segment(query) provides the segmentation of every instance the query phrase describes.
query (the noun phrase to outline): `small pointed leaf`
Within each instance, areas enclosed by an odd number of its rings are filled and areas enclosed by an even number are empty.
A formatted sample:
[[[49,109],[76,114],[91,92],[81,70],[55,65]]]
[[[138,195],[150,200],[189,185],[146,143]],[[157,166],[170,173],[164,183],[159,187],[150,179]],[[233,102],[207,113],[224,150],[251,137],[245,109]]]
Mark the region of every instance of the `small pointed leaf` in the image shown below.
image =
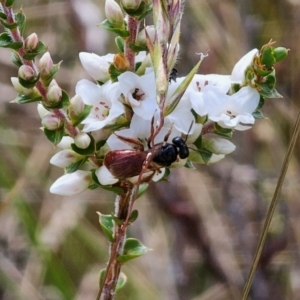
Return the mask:
[[[115,42],[118,49],[120,53],[124,53],[124,39],[121,37],[119,36],[115,38]]]
[[[8,33],[6,32],[4,32],[0,34],[0,47],[6,48],[10,48],[14,50],[18,50],[18,49],[22,48],[23,44],[23,42],[13,42],[10,37]]]
[[[128,261],[138,257],[148,252],[150,249],[148,248],[144,245],[138,240],[133,238],[129,238],[125,240],[124,251],[122,255],[120,255],[117,259],[119,262],[124,263]]]
[[[44,133],[48,139],[49,140],[55,145],[57,145],[62,139],[64,135],[64,126],[61,127],[55,130],[49,130],[45,128],[44,129]]]
[[[137,198],[141,197],[146,191],[149,185],[148,183],[143,183],[139,185],[139,188]]]
[[[125,273],[121,272],[119,275],[119,276],[116,287],[116,292],[120,291],[125,285],[127,281],[127,275],[126,277]]]
[[[138,217],[138,211],[137,210],[133,210],[131,213],[131,214],[128,220],[130,222],[128,223],[133,223]]]
[[[6,0],[5,5],[6,7],[10,7],[14,4],[15,0]]]
[[[81,155],[93,155],[95,152],[95,141],[92,135],[88,134],[91,140],[91,141],[88,147],[84,149],[77,147],[75,143],[72,143],[71,146],[72,150]]]
[[[69,166],[65,168],[66,173],[72,173],[76,171],[86,162],[88,158],[86,157],[84,157],[84,158],[80,160],[75,163],[74,163]]]
[[[228,137],[232,137],[233,131],[232,129],[228,128],[224,128],[220,126],[216,123],[214,123],[214,133],[215,133],[221,136]]]
[[[129,37],[130,35],[129,31],[127,31],[127,30],[114,27],[108,20],[105,20],[99,24],[99,26],[107,30],[115,33],[124,38]]]
[[[182,82],[177,88],[172,95],[170,99],[168,104],[164,107],[164,116],[167,116],[174,111],[174,110],[178,104],[182,96],[186,90],[194,76],[197,72],[202,61],[205,56],[202,56],[198,63],[195,66],[189,73]]]
[[[25,14],[21,11],[19,11],[16,15],[15,13],[15,17],[17,24],[18,22],[18,25],[21,35],[23,35],[26,23],[26,18]]]
[[[114,222],[119,226],[121,226],[124,222],[124,221],[120,219],[112,213],[111,212],[111,216]]]
[[[19,94],[15,100],[13,102],[20,104],[24,104],[28,103],[37,102],[42,100],[42,97],[40,96],[35,96],[33,97],[29,95],[23,95]]]
[[[4,20],[8,19],[7,18],[6,14],[0,11],[0,18]]]
[[[23,59],[29,60],[33,60],[37,55],[46,51],[47,49],[47,47],[40,41],[39,40],[37,49],[35,49],[35,50],[31,52],[25,53],[23,57],[25,58]]]
[[[190,149],[189,161],[202,164],[207,164],[212,156],[213,153],[205,149]]]
[[[99,212],[96,213],[99,215],[99,220],[100,226],[103,232],[110,242],[113,242],[114,240],[113,233],[114,227],[114,223],[111,215],[106,215],[102,214]]]
[[[122,194],[124,192],[122,188],[117,186],[111,185],[101,185],[95,173],[96,170],[93,170],[92,173],[92,177],[94,184],[94,188],[99,187],[100,187],[106,190],[111,191],[118,195]]]

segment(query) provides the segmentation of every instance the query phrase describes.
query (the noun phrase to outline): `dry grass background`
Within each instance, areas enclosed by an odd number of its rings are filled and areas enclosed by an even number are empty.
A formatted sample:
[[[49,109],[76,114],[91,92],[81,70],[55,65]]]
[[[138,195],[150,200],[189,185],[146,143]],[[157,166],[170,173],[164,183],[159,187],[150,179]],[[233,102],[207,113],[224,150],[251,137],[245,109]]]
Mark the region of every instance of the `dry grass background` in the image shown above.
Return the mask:
[[[129,235],[140,239],[153,251],[123,267],[128,277],[128,284],[116,298],[120,300],[218,300],[239,299],[255,250],[265,215],[273,193],[299,106],[300,54],[298,31],[300,20],[300,0],[215,1],[187,0],[182,27],[181,59],[178,64],[179,76],[185,74],[197,61],[195,53],[209,51],[209,56],[201,65],[201,73],[230,73],[235,62],[251,48],[260,47],[272,38],[277,44],[291,49],[289,58],[277,66],[278,90],[285,98],[267,100],[264,109],[265,119],[257,121],[253,129],[246,132],[235,132],[236,151],[218,164],[198,167],[194,170],[173,170],[170,182],[153,185],[147,194],[135,204],[141,215],[130,229]],[[24,105],[8,104],[16,95],[10,84],[9,77],[16,76],[17,70],[9,60],[10,50],[0,49],[0,264],[0,299],[7,300],[27,299],[34,300],[92,300],[96,297],[99,271],[107,261],[107,242],[100,232],[96,212],[109,213],[113,210],[113,195],[101,190],[92,191],[70,198],[59,197],[48,192],[50,184],[62,174],[62,170],[49,165],[49,159],[56,151],[39,129],[40,124],[35,104]],[[104,1],[68,1],[16,0],[15,8],[22,6],[28,20],[26,33],[36,32],[49,49],[55,62],[64,61],[56,80],[73,96],[75,83],[82,78],[89,78],[80,65],[77,53],[81,51],[92,51],[100,55],[115,51],[113,36],[94,26],[103,19]],[[299,143],[297,144],[267,241],[251,291],[251,300],[300,299],[300,220]]]

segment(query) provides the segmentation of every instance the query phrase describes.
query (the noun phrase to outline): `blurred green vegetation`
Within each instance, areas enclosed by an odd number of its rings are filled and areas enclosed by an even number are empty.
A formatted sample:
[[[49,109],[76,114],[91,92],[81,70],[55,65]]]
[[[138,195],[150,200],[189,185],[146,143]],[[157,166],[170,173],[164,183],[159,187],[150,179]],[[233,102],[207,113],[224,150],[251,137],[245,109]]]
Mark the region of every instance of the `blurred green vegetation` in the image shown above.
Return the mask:
[[[141,215],[130,229],[129,235],[138,238],[154,251],[125,265],[123,270],[128,277],[128,284],[115,299],[122,300],[202,300],[211,299],[218,300],[239,299],[251,263],[268,205],[271,199],[299,106],[300,48],[297,30],[300,22],[300,2],[296,0],[284,1],[232,1],[208,1],[188,0],[182,24],[181,55],[177,67],[181,77],[197,62],[197,52],[209,52],[200,69],[202,74],[214,73],[229,74],[235,62],[244,54],[255,47],[259,48],[272,38],[277,44],[291,49],[288,59],[277,65],[278,90],[285,98],[267,100],[263,111],[266,118],[257,121],[253,129],[245,132],[236,132],[233,140],[237,147],[234,153],[215,165],[199,167],[195,170],[173,170],[170,182],[152,185],[147,194],[135,204]],[[49,165],[49,159],[56,152],[39,129],[40,123],[35,104],[19,105],[8,103],[17,96],[10,83],[10,77],[16,76],[17,70],[9,60],[10,50],[0,48],[0,289],[0,299],[91,300],[96,298],[98,287],[98,272],[106,265],[108,243],[100,231],[96,211],[109,214],[113,209],[113,195],[103,190],[90,191],[69,199],[49,194],[49,186],[62,174],[62,170]],[[15,8],[22,6],[28,20],[26,35],[36,32],[49,49],[55,62],[63,60],[62,67],[57,77],[59,84],[72,96],[77,81],[88,76],[80,65],[78,55],[79,51],[90,51],[100,55],[116,51],[113,37],[94,25],[103,19],[104,1],[68,1],[16,0]],[[256,300],[299,299],[300,261],[299,255],[300,237],[300,201],[299,166],[300,152],[298,143],[294,155],[253,285],[251,299]]]

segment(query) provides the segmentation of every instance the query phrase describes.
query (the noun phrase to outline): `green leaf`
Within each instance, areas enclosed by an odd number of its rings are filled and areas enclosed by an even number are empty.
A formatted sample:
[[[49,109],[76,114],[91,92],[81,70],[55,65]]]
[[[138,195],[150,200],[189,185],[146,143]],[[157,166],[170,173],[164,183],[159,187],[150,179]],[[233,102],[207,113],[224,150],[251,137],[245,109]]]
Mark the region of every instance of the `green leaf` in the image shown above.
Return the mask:
[[[118,76],[122,74],[123,72],[119,70],[112,64],[110,64],[110,66],[108,70],[108,71],[110,75],[110,79],[111,77],[112,82],[117,82],[118,80]]]
[[[23,58],[27,60],[32,60],[38,55],[46,51],[47,49],[47,48],[40,40],[38,43],[38,47],[34,51],[28,52],[24,54]]]
[[[233,131],[232,129],[226,128],[221,127],[221,126],[216,123],[214,123],[214,128],[215,126],[214,133],[215,133],[221,136],[228,137],[232,137]]]
[[[16,52],[13,51],[11,54],[11,58],[10,56],[12,62],[18,67],[19,67],[23,64],[19,56]]]
[[[148,49],[147,45],[137,45],[133,43],[130,43],[129,46],[129,48],[133,50],[133,51],[139,53],[137,52],[144,51],[148,51]]]
[[[84,105],[84,109],[82,113],[80,115],[76,116],[71,116],[69,115],[70,118],[72,122],[72,124],[74,127],[78,125],[88,116],[90,112],[93,107],[94,106],[88,105]]]
[[[18,78],[20,84],[24,87],[28,89],[33,88],[35,85],[39,80],[39,76],[37,76],[35,77],[30,80],[24,80],[23,78],[19,77]]]
[[[138,217],[138,211],[137,210],[133,210],[131,213],[131,214],[128,220],[130,224],[134,222]]]
[[[263,113],[261,111],[257,110],[256,111],[252,113],[253,117],[256,119],[263,119],[264,117]]]
[[[6,7],[10,7],[14,4],[15,0],[6,0],[5,5]]]
[[[105,278],[106,270],[107,269],[101,269],[99,273],[99,287],[101,288],[103,286]]]
[[[33,97],[29,95],[23,95],[19,94],[15,100],[13,101],[19,104],[23,104],[35,102],[42,101],[42,97],[40,96],[35,96]]]
[[[124,192],[122,188],[118,186],[110,185],[101,185],[95,173],[96,170],[93,170],[92,173],[92,177],[94,184],[98,187],[100,187],[106,190],[113,192],[118,195],[122,194]]]
[[[8,19],[7,18],[6,14],[0,11],[0,18],[4,20]]]
[[[125,285],[127,281],[127,277],[122,271],[119,275],[119,276],[116,287],[116,292],[120,291]]]
[[[213,153],[205,149],[190,149],[189,160],[192,162],[203,164],[207,164],[211,158]]]
[[[26,17],[22,11],[19,11],[16,15],[15,13],[15,17],[17,24],[18,22],[18,25],[21,35],[23,35],[26,23]]]
[[[95,152],[96,151],[95,146],[95,141],[92,135],[90,134],[88,134],[91,140],[91,141],[88,147],[84,149],[77,147],[75,143],[72,143],[71,146],[72,150],[81,155],[93,155]]]
[[[189,169],[195,169],[195,168],[192,162],[188,159],[187,158],[186,164],[183,166]]]
[[[106,140],[101,140],[97,142],[96,145],[96,151],[99,151],[102,146],[103,148],[104,144],[105,146]]]
[[[127,238],[125,242],[123,254],[118,257],[117,260],[122,263],[125,263],[142,255],[148,252],[150,249],[148,248],[144,245],[138,240],[133,238]]]
[[[200,135],[194,142],[193,144],[195,145],[197,149],[201,149],[202,145],[202,136]]]
[[[57,145],[62,139],[64,135],[64,126],[61,127],[55,130],[49,130],[45,128],[44,127],[44,132],[47,138],[55,145]]]
[[[146,191],[149,185],[148,183],[142,183],[139,185],[138,196],[137,194],[137,199],[143,195]]]
[[[6,48],[10,48],[14,50],[18,50],[18,49],[22,48],[23,44],[23,42],[13,42],[11,39],[11,38],[7,32],[4,32],[0,34],[0,47]]]
[[[120,219],[112,213],[111,212],[111,216],[113,220],[115,223],[116,224],[119,226],[121,226],[124,222],[124,221]]]
[[[84,157],[84,158],[76,162],[65,168],[66,173],[72,173],[76,171],[87,161],[88,157]]]
[[[114,27],[107,19],[105,20],[98,25],[103,28],[105,28],[104,29],[115,33],[124,38],[129,37],[130,35],[129,31],[127,31],[127,30]]]
[[[127,276],[122,272],[120,272],[116,287],[116,292],[120,291],[125,285],[127,281]],[[103,286],[105,278],[106,270],[107,269],[101,269],[99,275],[99,287],[101,288]]]
[[[103,232],[110,242],[114,242],[113,232],[114,228],[114,223],[113,219],[111,215],[106,215],[102,214],[99,212],[96,213],[99,215],[99,220],[100,226]]]
[[[275,74],[271,74],[273,75],[268,75],[263,83],[258,83],[258,85],[260,88],[259,92],[261,96],[268,98],[282,98],[282,97],[277,91],[275,88],[276,80]]]
[[[197,72],[204,57],[201,57],[201,59],[199,61],[189,73],[181,83],[176,89],[171,96],[168,104],[164,107],[164,112],[163,110],[164,116],[167,116],[174,111],[178,104],[181,99],[182,96],[186,90],[194,76]]]
[[[52,80],[54,78],[60,67],[61,62],[57,63],[59,64],[55,64],[54,63],[53,68],[51,72],[48,76],[41,78],[42,81],[45,86],[48,87]]]
[[[11,30],[12,30],[18,27],[18,25],[15,21],[14,23],[9,23],[2,20],[0,20],[3,26],[8,29]]]
[[[115,38],[115,42],[118,49],[120,53],[124,53],[124,39],[122,37],[118,36]]]

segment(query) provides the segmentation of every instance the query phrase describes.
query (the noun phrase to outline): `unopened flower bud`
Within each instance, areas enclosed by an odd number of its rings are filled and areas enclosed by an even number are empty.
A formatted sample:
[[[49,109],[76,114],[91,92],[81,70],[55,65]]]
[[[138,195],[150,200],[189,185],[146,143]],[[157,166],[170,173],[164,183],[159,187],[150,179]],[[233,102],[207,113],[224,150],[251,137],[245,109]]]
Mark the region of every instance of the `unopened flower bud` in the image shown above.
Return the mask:
[[[37,108],[38,113],[41,119],[45,118],[46,116],[50,115],[50,111],[49,111],[40,103],[38,103]]]
[[[50,114],[49,114],[44,117],[43,118],[41,122],[44,127],[49,130],[55,130],[61,127],[63,123],[61,119],[57,117]]]
[[[202,140],[202,146],[206,149],[215,154],[228,154],[234,151],[236,147],[233,143],[228,140],[221,138],[208,138]]]
[[[124,72],[128,70],[129,68],[129,63],[126,57],[122,54],[117,54],[114,56],[113,63],[117,70],[121,70],[119,71]]]
[[[76,94],[70,101],[70,105],[68,107],[68,114],[70,118],[70,119],[74,119],[79,116],[81,115],[84,110],[84,106],[85,106],[83,101],[80,95]]]
[[[84,68],[89,74],[91,76],[97,81],[104,83],[108,80],[109,80],[110,76],[108,71],[110,64],[113,60],[114,54],[108,54],[104,56],[99,56],[93,53],[81,52],[79,55],[80,60]]]
[[[46,52],[41,58],[39,62],[38,66],[40,73],[41,77],[44,78],[48,76],[52,71],[53,67],[53,62],[49,52]]]
[[[91,173],[87,171],[78,170],[72,173],[66,174],[56,180],[50,188],[50,192],[54,194],[56,194],[64,196],[69,196],[78,194],[86,190],[92,182],[92,177]]]
[[[284,60],[287,56],[289,51],[289,49],[282,47],[278,47],[274,49],[274,55],[276,59],[276,63],[277,62]]]
[[[11,77],[11,81],[13,85],[13,86],[18,93],[24,95],[30,95],[33,91],[33,89],[29,89],[24,87],[20,84],[19,79],[16,77]]]
[[[64,149],[55,154],[50,160],[50,163],[58,167],[64,168],[68,167],[73,164],[77,162],[83,158],[83,156],[70,149]]]
[[[270,45],[272,44],[265,44],[260,51],[260,56],[261,64],[265,66],[266,68],[270,68],[276,63],[276,59],[274,55],[273,49],[275,49]]]
[[[124,26],[124,16],[120,6],[113,0],[106,0],[105,5],[105,13],[106,17],[108,20],[114,27],[119,28],[123,28]]]
[[[62,98],[62,91],[60,87],[56,84],[54,85],[52,85],[49,89],[48,87],[47,95],[47,99],[50,105],[54,105],[60,102]]]
[[[81,134],[77,134],[74,139],[75,144],[78,148],[82,149],[86,149],[90,144],[91,143],[91,139],[89,135],[85,133],[79,133]]]
[[[148,36],[152,42],[154,42],[155,36],[155,29],[153,25],[150,26],[146,26],[143,30],[142,29],[139,33],[137,37],[137,42],[136,40],[137,45],[147,45],[147,44],[146,31]]]
[[[141,0],[121,0],[122,7],[127,11],[127,10],[131,10],[133,11],[138,9],[141,3]]]
[[[24,43],[26,51],[27,50],[32,51],[37,49],[39,40],[38,41],[38,37],[36,33],[33,33],[26,38]]]
[[[33,68],[27,65],[23,65],[19,68],[18,73],[19,78],[20,78],[26,81],[30,81],[29,82],[35,79],[36,77],[35,70],[34,72]]]

